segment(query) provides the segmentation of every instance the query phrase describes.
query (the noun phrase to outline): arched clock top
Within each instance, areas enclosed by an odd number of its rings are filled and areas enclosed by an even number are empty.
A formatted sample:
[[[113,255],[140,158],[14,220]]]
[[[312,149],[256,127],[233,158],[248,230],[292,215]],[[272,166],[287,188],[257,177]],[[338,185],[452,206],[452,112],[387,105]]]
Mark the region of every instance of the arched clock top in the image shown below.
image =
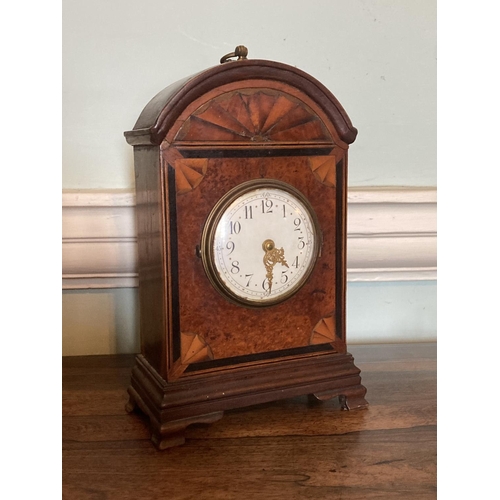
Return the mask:
[[[339,139],[347,145],[355,140],[357,133],[344,109],[332,93],[322,84],[306,73],[292,66],[264,60],[241,60],[236,62],[230,62],[214,67],[175,83],[166,88],[154,97],[143,110],[132,131],[125,132],[127,142],[132,145],[160,145],[183,112],[194,102],[206,94],[227,84],[248,81],[261,81],[264,88],[267,82],[281,82],[303,94],[321,110],[325,119],[331,123]],[[244,139],[269,141],[274,139],[267,135],[264,122],[237,130],[237,135]],[[315,126],[310,140],[319,140],[324,139],[325,132],[319,123],[309,123],[309,127]],[[268,104],[275,104],[280,95],[276,94],[269,99],[272,92],[263,90],[257,98],[270,101]],[[293,136],[285,133],[277,136],[278,141],[293,140]],[[303,122],[314,122],[313,117],[303,116]],[[281,94],[281,99],[294,100],[285,94]],[[242,101],[247,100],[246,94],[241,92]],[[271,113],[267,127],[274,117]],[[300,125],[300,118],[295,125]],[[307,114],[307,109],[302,113]]]

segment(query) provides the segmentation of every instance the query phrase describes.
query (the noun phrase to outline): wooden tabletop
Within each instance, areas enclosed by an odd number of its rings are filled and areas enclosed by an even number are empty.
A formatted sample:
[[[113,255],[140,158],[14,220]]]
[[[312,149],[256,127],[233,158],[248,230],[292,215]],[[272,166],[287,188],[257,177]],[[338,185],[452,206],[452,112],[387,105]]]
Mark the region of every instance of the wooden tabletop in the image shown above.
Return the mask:
[[[367,388],[368,409],[342,412],[337,401],[313,402],[306,396],[226,412],[221,420],[208,426],[198,425],[186,429],[186,445],[159,452],[151,443],[146,418],[140,414],[126,414],[127,390],[134,356],[63,357],[63,499],[143,499],[188,500],[239,499],[243,500],[300,499],[436,499],[436,344],[350,345],[356,364],[362,371],[362,382]]]

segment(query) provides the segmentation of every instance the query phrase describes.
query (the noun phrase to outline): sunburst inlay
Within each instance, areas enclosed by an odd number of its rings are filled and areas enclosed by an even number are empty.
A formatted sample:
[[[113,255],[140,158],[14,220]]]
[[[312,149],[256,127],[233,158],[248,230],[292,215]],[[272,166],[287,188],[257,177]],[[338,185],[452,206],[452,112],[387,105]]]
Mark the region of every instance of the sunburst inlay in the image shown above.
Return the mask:
[[[314,345],[327,343],[331,343],[335,341],[335,329],[334,320],[332,316],[326,316],[319,321],[314,328],[310,340],[310,345]]]
[[[175,181],[177,194],[184,194],[190,192],[198,186],[206,173],[208,163],[206,158],[180,159],[175,160]]]
[[[316,157],[310,157],[309,160],[310,167],[314,175],[318,180],[324,184],[329,187],[335,187],[336,183],[336,161],[335,156],[320,156]]]
[[[224,94],[199,108],[188,118],[176,136],[175,141],[234,141],[267,142],[320,141],[332,141],[331,137],[319,117],[307,106],[302,102],[283,93],[266,89],[265,91],[259,90]]]

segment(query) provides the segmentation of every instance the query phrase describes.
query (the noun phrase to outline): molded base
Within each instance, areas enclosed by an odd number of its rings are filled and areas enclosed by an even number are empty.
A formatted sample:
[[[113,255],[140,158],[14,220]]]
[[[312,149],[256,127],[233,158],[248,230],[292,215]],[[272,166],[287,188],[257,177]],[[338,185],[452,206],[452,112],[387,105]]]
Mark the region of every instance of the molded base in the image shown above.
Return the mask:
[[[163,450],[172,447],[181,445],[185,443],[185,430],[189,425],[202,423],[207,424],[213,423],[221,419],[223,415],[222,411],[209,414],[193,416],[194,417],[168,421],[159,425],[159,422],[154,417],[147,406],[135,390],[130,386],[128,390],[130,396],[129,401],[125,407],[126,411],[130,413],[139,409],[149,416],[152,429],[152,434],[151,439],[155,445],[159,450]]]
[[[319,355],[301,358],[284,359],[258,365],[236,366],[228,370],[191,374],[172,382],[165,381],[147,361],[142,355],[137,356],[132,373],[131,385],[128,390],[130,399],[126,406],[128,412],[134,411],[138,406],[149,418],[152,431],[152,440],[159,450],[183,444],[185,440],[185,429],[190,425],[196,423],[212,423],[222,418],[225,410],[308,394],[321,402],[338,396],[342,409],[353,409],[366,407],[368,403],[364,398],[367,389],[361,385],[360,371],[354,364],[351,354],[327,353]]]

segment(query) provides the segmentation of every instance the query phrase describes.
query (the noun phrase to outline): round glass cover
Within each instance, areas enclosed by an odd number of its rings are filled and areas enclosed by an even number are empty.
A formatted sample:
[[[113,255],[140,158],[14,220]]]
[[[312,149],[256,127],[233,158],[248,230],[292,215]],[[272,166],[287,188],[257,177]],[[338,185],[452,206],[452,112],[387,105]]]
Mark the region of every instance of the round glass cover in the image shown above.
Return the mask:
[[[297,189],[281,181],[270,179],[263,179],[243,183],[227,193],[217,204],[210,214],[204,228],[201,245],[203,264],[209,278],[216,289],[229,299],[239,304],[254,307],[274,305],[285,300],[298,291],[310,275],[317,259],[320,246],[320,233],[316,216],[309,202]]]

